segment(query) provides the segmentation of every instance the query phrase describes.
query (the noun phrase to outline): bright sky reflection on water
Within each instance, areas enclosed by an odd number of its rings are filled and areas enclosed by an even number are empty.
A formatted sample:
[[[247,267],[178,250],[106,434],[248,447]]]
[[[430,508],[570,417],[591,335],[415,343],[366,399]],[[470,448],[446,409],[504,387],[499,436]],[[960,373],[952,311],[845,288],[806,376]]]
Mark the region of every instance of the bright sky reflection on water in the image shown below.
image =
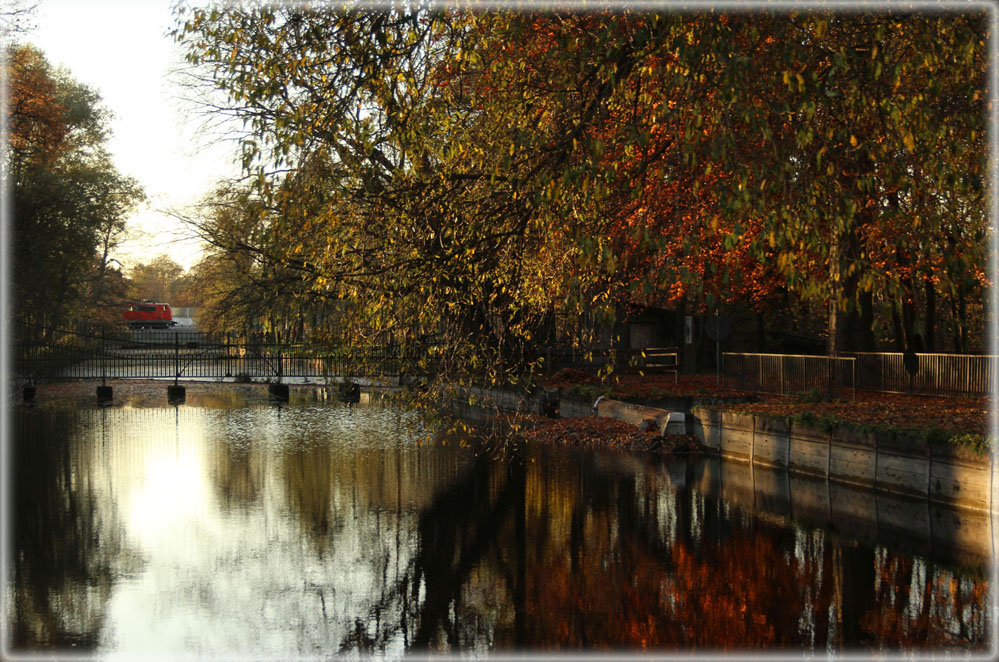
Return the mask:
[[[901,650],[988,650],[989,518],[961,515],[966,536],[944,540],[861,521],[850,531],[836,509],[872,505],[882,516],[930,506],[914,504],[709,459],[676,460],[621,454],[586,454],[539,446],[500,462],[452,445],[418,446],[406,415],[392,408],[331,406],[301,402],[290,407],[249,406],[18,411],[17,422],[16,538],[13,643],[16,650],[87,650],[106,658],[257,656],[275,659],[352,652],[397,657],[408,651],[603,650]],[[786,485],[790,493],[769,493],[767,485]],[[955,514],[925,511],[938,521]]]
[[[306,655],[328,649],[347,636],[355,610],[364,611],[354,600],[367,598],[377,583],[365,553],[376,534],[362,517],[344,517],[334,545],[316,544],[303,534],[299,514],[288,509],[297,499],[289,483],[319,468],[329,472],[336,452],[315,443],[302,420],[281,419],[277,409],[255,410],[218,411],[180,416],[169,410],[142,414],[150,423],[139,428],[176,432],[145,437],[142,432],[127,434],[108,467],[109,494],[117,494],[127,540],[143,563],[137,575],[117,588],[107,606],[108,617],[101,646],[122,657],[159,652],[187,651],[199,654],[254,654],[259,651],[288,651]],[[230,448],[216,436],[237,427],[244,430],[252,425],[261,442],[250,449]],[[340,410],[341,418],[320,416],[333,433],[353,428],[349,410]],[[356,488],[334,480],[333,502],[356,509],[352,494],[335,487]],[[337,629],[328,618],[335,614],[345,626]],[[332,583],[336,595],[324,595]]]

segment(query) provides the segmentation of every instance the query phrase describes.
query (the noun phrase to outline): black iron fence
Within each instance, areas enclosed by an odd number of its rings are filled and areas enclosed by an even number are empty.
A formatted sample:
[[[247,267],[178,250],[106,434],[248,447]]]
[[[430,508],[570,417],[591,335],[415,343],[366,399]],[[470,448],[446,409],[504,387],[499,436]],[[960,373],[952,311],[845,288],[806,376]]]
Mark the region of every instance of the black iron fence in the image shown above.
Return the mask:
[[[299,344],[272,344],[246,341],[229,335],[187,330],[131,330],[114,328],[72,332],[38,327],[20,327],[15,333],[13,357],[15,376],[36,382],[60,379],[96,378],[106,379],[145,378],[262,380],[279,381],[285,378],[362,378],[399,376],[406,365],[426,364],[426,357],[433,355],[425,348],[404,348],[395,345],[334,348]]]
[[[29,381],[93,378],[110,379],[137,379],[280,380],[286,378],[396,377],[434,374],[442,357],[433,342],[404,345],[391,343],[364,346],[334,347],[295,343],[275,343],[228,334],[215,334],[189,329],[132,329],[108,326],[67,330],[21,325],[15,329],[13,358],[15,375]],[[652,351],[589,348],[546,348],[541,355],[547,372],[552,373],[564,367],[573,367],[591,371],[612,365],[615,372],[661,371],[676,372],[677,354],[674,347]]]

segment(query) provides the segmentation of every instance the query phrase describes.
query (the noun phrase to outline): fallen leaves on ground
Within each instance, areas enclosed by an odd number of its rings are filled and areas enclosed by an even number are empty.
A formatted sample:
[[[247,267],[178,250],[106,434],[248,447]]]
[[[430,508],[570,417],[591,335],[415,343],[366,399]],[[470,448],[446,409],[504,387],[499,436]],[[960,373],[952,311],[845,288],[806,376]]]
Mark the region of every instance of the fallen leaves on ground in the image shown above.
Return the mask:
[[[591,384],[600,384],[600,379],[596,376],[578,369],[564,368],[555,373],[549,378],[543,384],[551,388],[568,388],[574,385]]]
[[[873,427],[928,430],[935,428],[948,433],[969,434],[983,434],[987,432],[989,419],[989,400],[983,397],[944,397],[858,391],[854,401],[850,392],[843,392],[840,398],[828,402],[805,400],[796,396],[783,396],[726,389],[724,379],[719,389],[717,376],[713,374],[680,375],[676,384],[672,375],[658,374],[613,374],[600,386],[609,391],[608,398],[655,405],[656,400],[674,397],[721,398],[736,400],[740,398],[752,399],[752,402],[725,404],[725,410],[789,417],[809,412],[818,418],[827,418],[849,423]],[[591,385],[595,376],[584,373],[590,379],[576,383]]]
[[[659,399],[690,396],[703,397],[749,397],[757,394],[726,388],[723,380],[719,386],[717,375],[709,374],[675,375],[655,372],[644,374],[611,374],[602,381],[595,375],[580,370],[564,369],[557,372],[550,378],[545,380],[544,385],[553,388],[567,389],[576,386],[592,387],[594,391],[606,392],[609,398],[649,401]]]
[[[922,396],[914,395],[859,392],[856,401],[814,402],[803,402],[790,397],[776,396],[761,402],[726,405],[725,410],[785,417],[811,412],[813,415],[861,425],[907,429],[928,429],[937,428],[945,432],[964,433],[985,433],[988,427],[989,407],[987,398]]]
[[[619,399],[629,398],[647,400],[659,397],[681,397],[686,396],[709,397],[734,397],[759,395],[727,388],[723,379],[719,385],[717,374],[701,374],[681,375],[677,378],[670,374],[655,374],[637,375],[629,374],[625,375],[611,376],[612,396]]]
[[[645,431],[631,424],[611,418],[585,417],[558,419],[536,417],[524,417],[518,422],[525,427],[524,438],[530,442],[589,448],[607,448],[632,451],[650,451],[662,453],[687,453],[704,451],[703,447],[693,435],[671,435],[663,438],[655,431]]]

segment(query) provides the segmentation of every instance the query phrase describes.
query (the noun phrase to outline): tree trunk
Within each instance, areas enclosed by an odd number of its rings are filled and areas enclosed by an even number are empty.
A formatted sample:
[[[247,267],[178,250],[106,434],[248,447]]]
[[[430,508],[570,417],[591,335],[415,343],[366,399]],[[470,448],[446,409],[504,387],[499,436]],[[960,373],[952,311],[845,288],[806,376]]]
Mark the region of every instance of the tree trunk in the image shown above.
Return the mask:
[[[828,323],[828,340],[827,353],[833,355],[842,351],[874,351],[873,319],[873,293],[859,291],[860,271],[847,275],[843,274],[842,265],[850,262],[853,257],[859,253],[859,241],[855,230],[850,230],[839,238],[830,250],[830,278],[835,288],[830,303]],[[845,309],[841,309],[839,305],[840,298],[845,302]]]
[[[905,352],[905,340],[898,306],[892,306],[891,312],[895,341],[896,351],[900,353]]]
[[[102,302],[103,292],[112,243],[114,227],[113,221],[108,221],[107,226],[102,236],[102,252],[96,282],[92,296],[92,304],[96,307]]]
[[[757,353],[766,353],[767,351],[765,320],[764,315],[758,312],[755,313],[756,323],[756,337],[755,348]]]
[[[840,280],[841,237],[831,245],[829,259],[830,281],[833,285],[833,291],[828,304],[827,333],[827,354],[834,357],[841,348],[841,312],[839,308],[839,299],[841,291]]]
[[[834,305],[830,312],[830,336],[834,342],[830,354],[842,351],[873,351],[873,300],[870,293],[858,293],[859,275],[855,274],[845,279],[842,279],[838,295],[844,297],[847,307],[845,311]]]
[[[959,288],[958,311],[959,326],[962,350],[965,354],[969,351],[968,342],[967,313],[967,305],[964,287]]]
[[[924,281],[924,286],[926,302],[925,317],[925,350],[931,353],[936,351],[935,337],[936,315],[936,293],[931,279],[927,276]]]
[[[903,298],[901,303],[902,323],[905,351],[909,352],[914,351],[913,347],[914,339],[914,318],[915,316],[914,305],[911,298]],[[911,286],[908,293],[912,293]]]
[[[918,317],[916,284],[911,277],[906,280],[909,293],[909,297],[903,302],[903,321],[906,333],[907,345],[907,351],[918,353],[926,352],[924,335],[916,331]]]
[[[958,312],[957,298],[953,296],[950,298],[953,321],[952,333],[955,352],[960,354],[965,353],[962,340],[961,325]]]
[[[857,318],[856,341],[857,339],[857,350],[864,352],[873,352],[876,350],[873,326],[874,326],[874,316],[873,293],[869,291],[860,292],[858,299],[859,311]]]

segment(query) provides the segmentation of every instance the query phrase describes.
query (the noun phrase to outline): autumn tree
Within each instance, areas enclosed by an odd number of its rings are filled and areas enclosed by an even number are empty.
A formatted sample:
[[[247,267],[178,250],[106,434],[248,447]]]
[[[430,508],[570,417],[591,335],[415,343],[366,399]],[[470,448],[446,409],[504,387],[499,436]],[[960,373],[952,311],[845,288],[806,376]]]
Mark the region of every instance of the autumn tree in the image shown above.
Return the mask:
[[[709,310],[716,300],[749,302],[760,314],[789,295],[812,305],[829,305],[830,350],[871,348],[877,321],[898,317],[907,348],[932,324],[936,292],[948,292],[955,311],[960,297],[979,297],[985,278],[960,276],[981,267],[986,238],[982,187],[983,23],[974,12],[937,15],[807,12],[721,14],[448,12],[401,8],[390,12],[216,7],[180,10],[177,35],[201,81],[223,94],[215,109],[245,121],[243,160],[266,216],[254,243],[227,248],[272,266],[266,273],[298,276],[305,292],[339,301],[372,328],[393,328],[409,335],[436,335],[455,361],[489,380],[505,380],[529,367],[541,333],[554,311],[611,320],[620,302],[688,302],[693,309]],[[926,321],[916,322],[914,297],[923,297]]]
[[[718,95],[710,86],[690,83],[699,74],[689,61],[691,45],[700,46],[699,35],[709,28],[706,17],[641,13],[617,15],[554,14],[514,15],[506,19],[515,39],[488,38],[481,48],[498,51],[499,58],[478,74],[484,94],[495,96],[489,87],[541,89],[550,84],[549,105],[534,121],[538,124],[564,121],[558,108],[572,107],[572,95],[586,89],[580,81],[596,80],[602,93],[577,125],[553,126],[550,136],[570,135],[552,193],[561,209],[571,211],[571,222],[551,226],[555,243],[577,247],[577,258],[567,274],[578,282],[585,281],[590,295],[583,300],[586,307],[618,308],[625,303],[667,307],[689,302],[691,313],[713,309],[715,301],[750,301],[757,310],[766,310],[772,293],[783,284],[777,273],[749,252],[749,241],[732,235],[737,228],[759,228],[759,218],[722,218],[717,183],[729,175],[722,167],[691,163],[684,150],[695,136],[683,126],[689,106]],[[724,132],[725,126],[699,125],[697,133]]]
[[[194,229],[204,244],[204,256],[189,274],[188,293],[202,305],[199,323],[215,331],[233,331],[241,334],[264,333],[292,340],[331,340],[327,327],[333,320],[332,312],[336,307],[336,299],[312,287],[302,276],[302,266],[282,259],[283,253],[274,249],[275,244],[291,242],[302,247],[311,239],[306,236],[289,237],[281,231],[296,226],[273,222],[273,215],[249,187],[224,183],[191,211],[174,215]]]
[[[493,42],[502,55],[509,89],[540,88],[534,77],[563,83],[555,89],[578,90],[560,72],[585,79],[576,62],[600,63],[595,72],[612,72],[615,88],[583,131],[589,151],[568,162],[562,177],[577,189],[595,191],[584,203],[576,195],[577,243],[585,259],[606,277],[593,280],[597,290],[624,300],[677,302],[693,294],[693,305],[711,308],[714,300],[745,301],[762,314],[789,293],[807,303],[829,303],[829,349],[874,349],[876,330],[883,338],[890,320],[901,347],[919,349],[920,334],[932,350],[937,293],[949,295],[957,329],[968,328],[959,303],[965,296],[981,301],[987,240],[982,172],[984,167],[984,26],[982,13],[923,15],[885,12],[861,14],[755,12],[730,15],[516,15],[513,38]],[[917,316],[918,299],[924,299],[924,320]],[[484,71],[481,78],[492,83],[496,74]]]
[[[185,269],[166,254],[162,254],[147,263],[140,263],[131,268],[128,275],[131,282],[130,293],[130,298],[136,300],[145,300],[161,302],[174,302],[177,294],[184,285]]]
[[[531,206],[544,192],[525,188],[520,178],[498,170],[494,155],[527,136],[529,118],[522,118],[518,126],[489,134],[483,125],[465,120],[468,101],[440,82],[437,65],[460,56],[464,17],[443,14],[359,12],[344,14],[286,9],[250,11],[220,8],[193,12],[178,34],[189,45],[191,60],[215,73],[205,75],[221,86],[251,129],[244,140],[244,166],[267,162],[269,168],[292,166],[287,174],[270,177],[262,171],[255,192],[268,212],[260,244],[244,253],[294,272],[311,290],[352,310],[368,329],[391,330],[404,338],[434,337],[453,365],[475,370],[491,381],[514,379],[530,361],[536,319],[546,310],[550,284],[522,277],[529,240],[544,229]],[[448,120],[447,107],[460,111]],[[529,173],[529,163],[516,166]]]
[[[114,315],[111,309],[120,292],[110,285],[121,280],[110,256],[124,232],[125,217],[144,195],[136,182],[116,171],[105,148],[108,116],[96,92],[72,79],[67,72],[52,69],[40,51],[29,46],[12,46],[7,49],[6,76],[8,91],[5,113],[8,126],[8,146],[4,166],[10,185],[13,219],[14,308],[19,321],[55,326],[76,320],[92,320]]]
[[[982,12],[927,14],[887,11],[845,14],[805,12],[724,15],[704,37],[714,45],[700,54],[701,73],[720,93],[689,108],[683,129],[695,138],[684,149],[690,159],[731,174],[716,187],[728,219],[759,218],[763,224],[752,244],[759,257],[768,250],[792,289],[806,299],[829,301],[829,349],[874,349],[875,317],[902,316],[900,334],[906,349],[921,349],[916,336],[933,328],[933,295],[981,268],[986,232],[982,181],[985,153],[980,137],[985,129],[985,26]],[[925,319],[917,324],[913,302],[923,293],[922,281],[931,284]],[[962,256],[949,267],[965,266],[958,273],[948,269],[938,255],[951,249]],[[697,132],[702,124],[725,127],[725,131]],[[980,292],[985,279],[978,277],[975,288]],[[965,231],[953,233],[955,223]]]

